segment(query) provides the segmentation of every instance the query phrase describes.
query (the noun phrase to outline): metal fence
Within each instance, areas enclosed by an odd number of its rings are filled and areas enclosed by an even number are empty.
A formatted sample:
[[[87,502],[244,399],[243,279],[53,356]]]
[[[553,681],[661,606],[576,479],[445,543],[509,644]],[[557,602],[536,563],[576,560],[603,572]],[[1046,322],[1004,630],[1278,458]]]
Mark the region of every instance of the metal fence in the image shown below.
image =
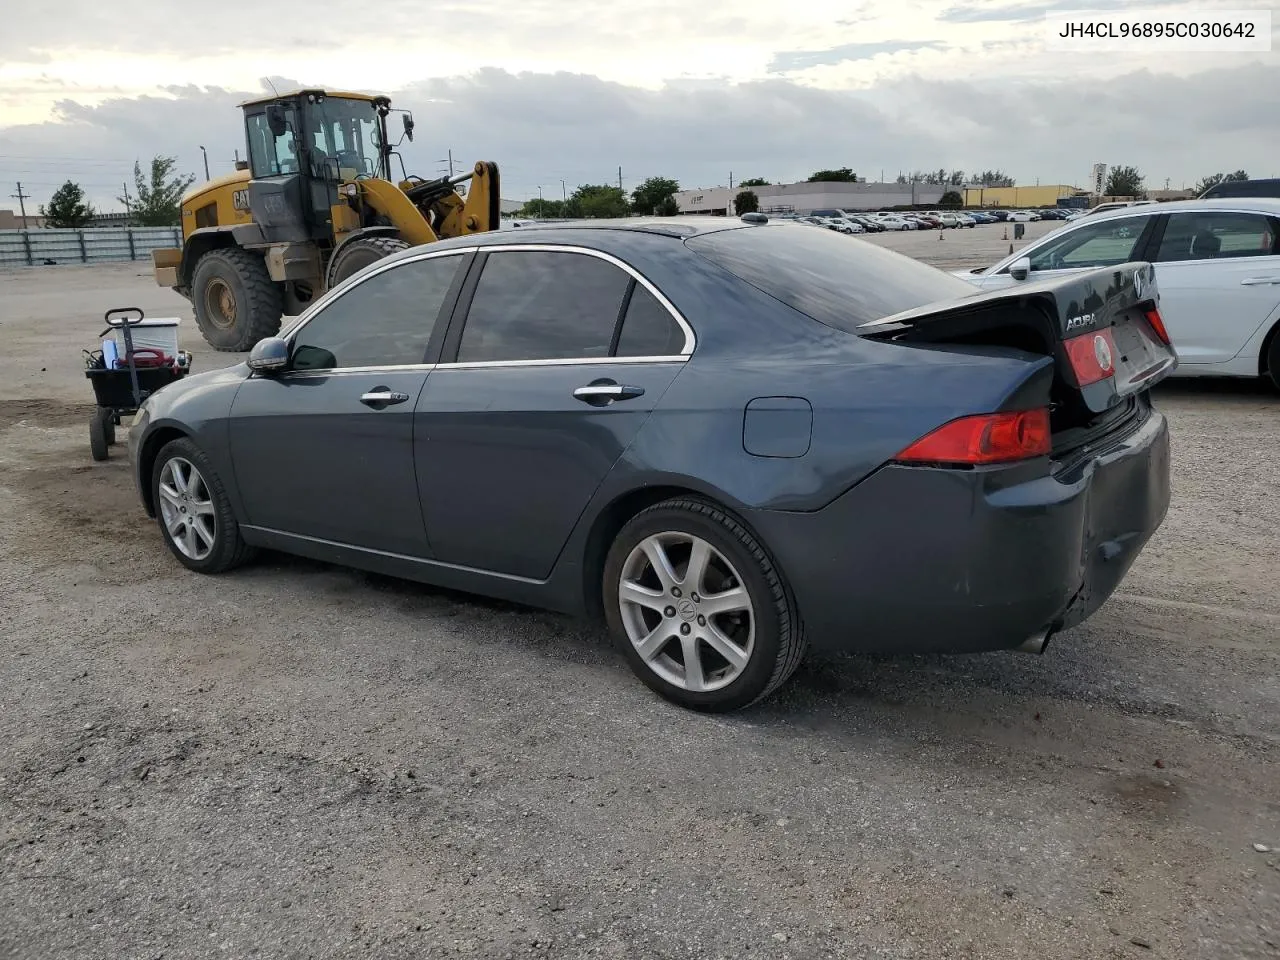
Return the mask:
[[[0,230],[0,267],[7,266],[110,262],[149,259],[153,249],[182,246],[179,227],[107,227],[103,228],[67,229]]]

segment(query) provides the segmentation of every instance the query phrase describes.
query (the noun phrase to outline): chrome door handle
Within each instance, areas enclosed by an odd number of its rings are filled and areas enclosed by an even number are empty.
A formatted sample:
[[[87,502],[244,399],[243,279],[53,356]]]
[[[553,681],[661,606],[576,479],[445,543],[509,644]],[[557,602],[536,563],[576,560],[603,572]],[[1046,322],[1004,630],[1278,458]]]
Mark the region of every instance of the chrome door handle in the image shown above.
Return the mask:
[[[365,393],[360,397],[360,401],[371,407],[379,408],[390,405],[402,403],[409,400],[409,395],[405,393],[395,392],[385,388],[376,388],[373,390]]]
[[[1280,275],[1273,277],[1261,277],[1247,278],[1241,281],[1241,285],[1269,285],[1280,284]]]
[[[618,384],[610,381],[593,382],[593,383],[575,388],[573,394],[575,398],[594,405],[604,405],[614,401],[638,397],[643,395],[645,391],[642,387]]]

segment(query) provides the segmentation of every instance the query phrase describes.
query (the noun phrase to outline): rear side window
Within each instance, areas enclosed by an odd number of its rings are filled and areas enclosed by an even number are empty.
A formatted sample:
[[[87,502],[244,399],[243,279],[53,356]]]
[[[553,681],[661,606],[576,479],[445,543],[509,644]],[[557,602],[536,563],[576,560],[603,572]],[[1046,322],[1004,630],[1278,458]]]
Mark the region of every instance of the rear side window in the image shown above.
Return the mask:
[[[1161,262],[1276,255],[1277,250],[1277,220],[1262,215],[1243,213],[1206,211],[1190,213],[1176,213],[1170,216],[1155,259]]]
[[[616,352],[616,356],[645,357],[674,356],[680,354],[685,344],[684,332],[667,309],[643,286],[636,283],[622,324]]]
[[[294,340],[291,367],[296,370],[423,364],[427,345],[463,257],[459,254],[408,262],[366,278],[327,305],[303,326]]]
[[[457,362],[502,361],[607,357],[630,276],[607,260],[572,252],[504,251],[488,255],[467,316],[458,351]]]
[[[971,296],[979,291],[973,285],[906,256],[836,232],[795,225],[783,224],[722,230],[686,240],[687,247],[787,305],[823,323],[853,333],[859,325],[935,301]]]

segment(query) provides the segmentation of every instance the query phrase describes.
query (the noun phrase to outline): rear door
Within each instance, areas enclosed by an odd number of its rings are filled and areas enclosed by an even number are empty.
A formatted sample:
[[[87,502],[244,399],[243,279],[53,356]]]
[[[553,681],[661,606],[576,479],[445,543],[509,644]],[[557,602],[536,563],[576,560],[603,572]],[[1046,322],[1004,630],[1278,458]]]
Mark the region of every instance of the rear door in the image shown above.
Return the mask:
[[[1130,216],[1084,222],[1056,231],[1038,243],[1025,249],[1016,257],[1006,259],[988,276],[966,278],[984,290],[995,290],[1013,286],[1018,282],[1008,273],[1011,262],[1025,255],[1030,261],[1029,281],[1050,280],[1105,266],[1117,266],[1140,257],[1155,227],[1156,216],[1152,212]]]
[[[546,579],[587,503],[638,432],[683,365],[692,346],[691,332],[667,300],[622,263],[586,249],[533,245],[488,249],[450,330],[441,359],[417,402],[415,456],[428,536],[440,561],[530,579]]]
[[[1222,364],[1236,357],[1253,335],[1280,308],[1280,219],[1258,213],[1210,210],[1170,214],[1151,262],[1155,263],[1161,294],[1161,312],[1180,361],[1185,364]]]
[[[425,362],[438,332],[437,320],[457,296],[468,255],[453,253],[400,262],[354,283],[291,332],[291,364],[283,372],[249,377],[236,394],[230,415],[229,430],[234,468],[250,525],[282,533],[418,557],[429,556],[413,461],[413,410],[431,367]]]

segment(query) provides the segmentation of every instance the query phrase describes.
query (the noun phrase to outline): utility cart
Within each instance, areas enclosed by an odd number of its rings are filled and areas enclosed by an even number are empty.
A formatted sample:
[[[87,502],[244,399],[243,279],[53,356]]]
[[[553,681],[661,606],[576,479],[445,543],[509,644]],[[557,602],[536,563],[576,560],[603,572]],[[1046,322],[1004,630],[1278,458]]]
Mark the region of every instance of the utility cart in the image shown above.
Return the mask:
[[[135,414],[146,398],[162,387],[186,376],[191,370],[191,354],[178,349],[177,319],[147,320],[139,307],[109,309],[103,316],[108,327],[98,336],[106,338],[99,349],[86,352],[86,374],[93,386],[96,408],[90,422],[90,448],[94,461],[108,460],[110,446],[116,442],[115,430],[123,417]]]

